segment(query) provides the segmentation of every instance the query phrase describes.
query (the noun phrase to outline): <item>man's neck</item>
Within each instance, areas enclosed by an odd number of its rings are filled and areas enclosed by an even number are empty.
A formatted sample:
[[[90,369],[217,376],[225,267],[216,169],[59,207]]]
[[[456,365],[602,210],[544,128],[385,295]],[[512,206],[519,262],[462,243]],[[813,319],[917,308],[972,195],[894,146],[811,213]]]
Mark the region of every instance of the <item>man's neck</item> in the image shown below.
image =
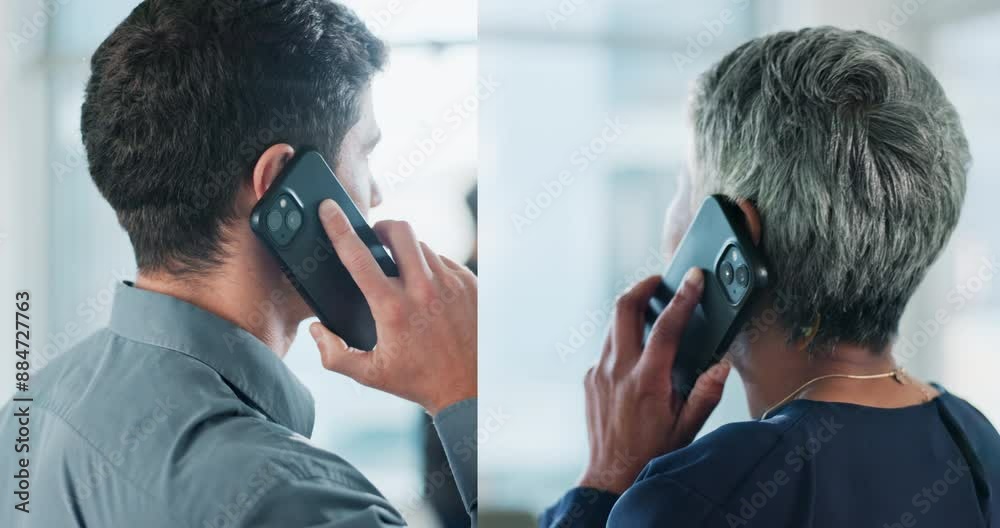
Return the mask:
[[[185,276],[181,277],[166,273],[149,273],[139,272],[135,285],[139,288],[175,297],[216,315],[244,329],[259,339],[280,357],[284,357],[294,339],[300,318],[295,316],[295,310],[285,305],[296,301],[287,290],[288,284],[280,280],[273,280],[275,275],[234,263],[239,259],[231,259],[212,271],[196,277]]]

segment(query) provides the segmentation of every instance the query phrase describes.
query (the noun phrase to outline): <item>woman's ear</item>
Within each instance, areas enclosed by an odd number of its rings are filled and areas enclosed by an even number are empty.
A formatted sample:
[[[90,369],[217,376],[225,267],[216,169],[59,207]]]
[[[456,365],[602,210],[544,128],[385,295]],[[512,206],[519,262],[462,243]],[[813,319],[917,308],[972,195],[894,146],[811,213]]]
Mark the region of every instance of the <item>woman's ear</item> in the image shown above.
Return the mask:
[[[268,148],[261,156],[254,167],[252,181],[253,189],[256,200],[260,199],[268,189],[294,155],[296,151],[290,145],[282,143],[274,145]]]
[[[737,204],[743,213],[746,226],[755,245],[759,245],[762,233],[762,226],[759,213],[754,205],[745,199],[738,199]]]

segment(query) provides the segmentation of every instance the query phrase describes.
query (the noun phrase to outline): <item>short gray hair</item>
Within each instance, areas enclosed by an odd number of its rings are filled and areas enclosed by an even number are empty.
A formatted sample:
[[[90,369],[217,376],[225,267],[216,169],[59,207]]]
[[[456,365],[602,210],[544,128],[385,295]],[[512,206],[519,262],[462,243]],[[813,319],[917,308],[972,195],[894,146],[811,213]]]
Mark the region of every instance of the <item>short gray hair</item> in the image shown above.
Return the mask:
[[[819,316],[821,323],[810,348],[825,347],[840,341],[882,348],[894,338],[905,305],[948,239],[959,218],[965,192],[970,156],[960,119],[935,78],[920,60],[884,39],[862,32],[825,27],[773,34],[750,41],[724,57],[700,78],[692,100],[696,175],[693,184],[696,196],[717,193],[753,202],[762,217],[762,245],[769,260],[776,293],[785,297],[780,318],[793,340]]]

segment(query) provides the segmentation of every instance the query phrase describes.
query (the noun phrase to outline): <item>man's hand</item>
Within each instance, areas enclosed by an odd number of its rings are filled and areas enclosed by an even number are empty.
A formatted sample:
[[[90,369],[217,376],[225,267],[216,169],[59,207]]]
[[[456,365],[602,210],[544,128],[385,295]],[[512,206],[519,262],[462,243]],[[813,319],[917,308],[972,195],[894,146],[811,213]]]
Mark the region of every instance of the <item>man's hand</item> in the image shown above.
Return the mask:
[[[320,218],[338,256],[359,286],[371,308],[377,330],[377,345],[373,351],[360,351],[347,346],[343,340],[319,323],[311,324],[310,331],[317,343],[326,369],[343,374],[363,384],[418,403],[433,415],[451,404],[477,396],[477,279],[467,268],[433,252],[427,245],[417,240],[411,227],[405,222],[385,221],[375,224],[374,229],[384,244],[390,248],[400,271],[400,277],[387,277],[378,265],[370,251],[357,235],[341,208],[330,199],[320,205]]]
[[[642,345],[642,318],[647,305],[661,279],[657,276],[646,278],[618,299],[611,328],[598,364],[589,370],[585,379],[587,417],[590,443],[590,461],[579,485],[621,494],[632,484],[644,466],[654,458],[685,446],[691,442],[719,401],[730,366],[727,362],[719,363],[700,376],[686,402],[672,387],[671,372],[681,335],[701,296],[704,278],[701,270],[693,269],[685,276],[684,283],[655,323],[645,349]]]

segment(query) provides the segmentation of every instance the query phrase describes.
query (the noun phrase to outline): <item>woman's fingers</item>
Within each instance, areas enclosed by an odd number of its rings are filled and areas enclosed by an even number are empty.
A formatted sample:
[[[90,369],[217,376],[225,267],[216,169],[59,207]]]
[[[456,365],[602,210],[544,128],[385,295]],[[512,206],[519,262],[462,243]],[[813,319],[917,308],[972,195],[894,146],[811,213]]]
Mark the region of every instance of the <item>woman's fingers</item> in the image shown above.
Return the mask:
[[[640,355],[642,347],[642,334],[644,322],[644,315],[650,299],[662,280],[659,276],[651,276],[639,282],[619,297],[615,305],[613,324],[610,333],[611,346],[605,347],[602,359],[606,365],[612,367],[624,360],[626,365],[632,365]]]
[[[642,369],[666,373],[668,379],[675,359],[679,342],[692,314],[700,301],[704,286],[704,274],[699,268],[692,268],[685,276],[682,284],[667,306],[657,319],[652,328],[640,361]]]
[[[726,380],[730,371],[730,365],[726,360],[714,365],[698,377],[694,387],[682,407],[674,429],[678,446],[684,446],[690,443],[701,429],[708,418],[717,406],[722,396]]]

